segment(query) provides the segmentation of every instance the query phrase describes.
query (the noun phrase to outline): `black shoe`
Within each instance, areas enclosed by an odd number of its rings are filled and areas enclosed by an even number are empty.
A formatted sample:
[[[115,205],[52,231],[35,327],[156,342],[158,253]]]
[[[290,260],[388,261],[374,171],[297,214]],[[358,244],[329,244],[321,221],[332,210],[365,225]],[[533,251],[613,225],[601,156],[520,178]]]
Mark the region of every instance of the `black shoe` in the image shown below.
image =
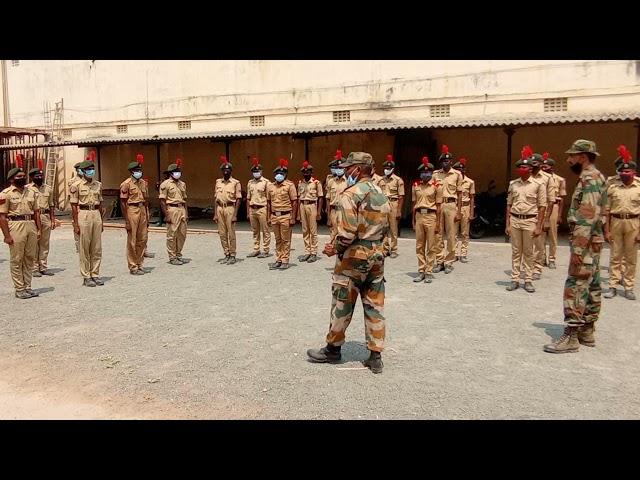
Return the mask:
[[[281,265],[277,268],[280,270],[285,270],[289,268],[290,266],[290,264],[288,263],[281,263]]]
[[[39,271],[34,271],[33,273],[32,271],[32,276],[35,277],[42,277],[42,273]]]
[[[419,273],[419,276],[415,278],[414,278],[413,282],[416,283],[424,281],[426,277],[424,273]]]
[[[258,257],[260,255],[260,251],[255,251],[245,256],[248,258]]]
[[[390,255],[390,258],[394,258],[394,259],[398,257],[399,256],[398,253],[394,252],[393,251]]]
[[[445,269],[443,264],[436,264],[433,269],[433,273],[438,273]]]
[[[611,288],[606,292],[604,293],[603,297],[606,298],[614,298],[616,295],[617,297],[617,292],[616,288]]]
[[[374,373],[381,373],[383,369],[383,364],[380,352],[371,351],[368,359],[362,362],[364,366],[368,367]]]
[[[269,256],[268,252],[262,252],[264,253],[259,253],[257,256],[257,258],[267,258]]]
[[[429,273],[425,275],[425,283],[432,283],[434,279],[434,276],[431,274]]]
[[[230,256],[228,261],[227,264],[230,265],[235,264],[237,260],[236,260],[235,256]]]
[[[229,261],[230,257],[229,255],[225,255],[225,257],[223,258],[218,259],[218,262],[224,264],[225,264]]]
[[[529,293],[533,293],[535,292],[535,288],[531,282],[525,282],[524,289]]]
[[[338,363],[341,359],[341,346],[334,346],[327,344],[327,346],[319,349],[311,349],[307,350],[308,360],[313,363]]]
[[[104,284],[104,283],[100,278],[96,277],[92,277],[92,279],[97,286],[103,286]]]
[[[38,297],[39,295],[40,294],[36,292],[29,288],[28,288],[24,290],[32,297]]]
[[[269,264],[269,269],[273,270],[274,269],[279,269],[282,264],[281,260],[271,264]]]
[[[469,262],[466,256],[461,256],[459,260],[462,263],[467,263]]]
[[[444,269],[444,273],[447,274],[451,273],[454,269],[452,265],[445,265]]]
[[[536,281],[541,279],[541,273],[534,273],[532,277],[533,280]]]
[[[318,259],[316,255],[310,255],[308,259],[307,258],[307,263],[312,263],[316,261]]]
[[[306,254],[299,258],[299,261],[304,262],[305,262],[309,259],[311,255],[310,254]]]
[[[145,252],[143,256],[145,257],[143,258],[155,258],[155,254],[153,253],[149,253]]]
[[[96,287],[96,284],[94,280],[90,278],[85,278],[83,281],[83,285],[89,287]]]
[[[554,261],[550,261],[548,264],[548,268],[551,269],[556,269],[556,265]]]
[[[45,276],[54,276],[54,273],[47,269],[40,271],[41,274]]]
[[[520,285],[519,286],[519,282],[511,281],[510,285],[506,287],[507,292],[508,291],[512,291],[518,289]]]

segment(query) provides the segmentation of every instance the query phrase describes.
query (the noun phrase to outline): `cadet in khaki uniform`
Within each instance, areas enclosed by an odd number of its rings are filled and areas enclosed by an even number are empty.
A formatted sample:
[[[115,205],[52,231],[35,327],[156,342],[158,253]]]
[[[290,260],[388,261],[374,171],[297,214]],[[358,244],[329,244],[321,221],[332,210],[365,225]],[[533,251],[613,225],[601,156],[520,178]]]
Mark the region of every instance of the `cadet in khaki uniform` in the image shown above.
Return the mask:
[[[221,163],[220,168],[223,174],[223,179],[216,179],[214,190],[214,210],[213,221],[218,224],[218,229],[221,243],[225,257],[221,259],[221,263],[231,265],[236,263],[236,234],[235,229],[239,207],[242,199],[241,185],[239,180],[232,177],[232,165],[225,156],[220,156]]]
[[[324,207],[327,218],[327,226],[330,226],[329,210],[330,208],[329,201],[330,185],[334,178],[336,178],[336,172],[337,166],[340,160],[343,160],[341,150],[337,150],[334,158],[328,165],[330,172],[326,177],[324,182],[323,189],[326,194],[326,202],[324,202]],[[344,172],[341,173],[344,174]]]
[[[531,175],[533,151],[526,147],[522,152],[522,158],[516,163],[517,171],[519,178],[510,182],[508,193],[506,212],[506,234],[511,237],[512,255],[512,271],[510,285],[506,287],[507,292],[519,288],[521,266],[524,262],[525,276],[525,290],[530,293],[536,292],[533,286],[533,239],[541,234],[547,202],[546,190],[542,184],[534,180]]]
[[[442,186],[432,178],[434,167],[425,155],[418,169],[420,176],[420,181],[413,184],[412,189],[412,225],[416,233],[416,253],[418,260],[418,267],[419,275],[412,281],[430,283],[434,280],[432,272],[437,250],[437,243],[436,238],[439,231],[442,200]]]
[[[29,176],[32,182],[27,187],[34,189],[38,194],[38,214],[40,218],[41,228],[41,234],[37,246],[36,260],[33,271],[33,277],[41,277],[42,275],[51,276],[55,275],[47,268],[48,255],[49,253],[51,231],[56,228],[55,223],[55,212],[53,194],[52,188],[44,184],[43,168],[43,160],[38,160],[39,166],[29,172]]]
[[[306,351],[310,362],[320,363],[341,361],[341,347],[345,341],[345,333],[351,321],[358,295],[360,295],[364,310],[366,343],[371,356],[362,363],[374,373],[381,373],[383,369],[381,353],[384,347],[385,334],[384,301],[385,296],[383,239],[388,228],[390,205],[380,188],[373,184],[370,177],[373,160],[370,154],[363,152],[351,152],[345,162],[350,185],[341,196],[338,211],[338,232],[333,243],[325,245],[323,252],[329,256],[337,255],[332,282],[332,302],[329,331],[326,337],[326,347]]]
[[[621,155],[623,160],[618,167],[618,180],[611,182],[607,189],[607,195],[606,220],[604,226],[605,239],[611,244],[610,255],[611,259],[610,264],[609,290],[604,294],[604,298],[614,298],[617,294],[616,286],[624,286],[626,298],[632,300],[637,299],[634,292],[637,260],[638,244],[640,240],[640,183],[634,181],[637,165],[632,159],[631,153],[622,145]],[[622,264],[623,258],[625,267],[623,272]]]
[[[541,242],[545,250],[544,254],[546,255],[546,240],[549,239],[549,252],[547,264],[549,269],[556,269],[555,263],[557,247],[557,236],[558,226],[562,221],[562,216],[564,201],[566,194],[566,180],[562,177],[554,173],[554,169],[555,163],[554,159],[550,158],[548,152],[543,153],[542,167],[543,171],[550,175],[548,206],[546,212],[546,217],[541,236],[543,238]]]
[[[22,157],[19,153],[16,160],[17,167],[11,169],[8,173],[7,178],[12,184],[0,193],[0,227],[4,236],[4,242],[9,245],[10,253],[10,272],[15,290],[15,296],[20,299],[25,299],[40,296],[31,289],[32,273],[36,260],[37,243],[40,235],[41,228],[39,215],[36,214],[38,210],[38,194],[34,189],[26,187],[26,176],[22,168]]]
[[[144,159],[143,154],[137,154],[135,162],[130,162],[127,168],[132,175],[120,184],[120,200],[127,233],[127,261],[129,270],[132,275],[143,275],[148,272],[143,269],[143,264],[148,238],[149,214],[149,194],[147,184],[142,178],[143,174],[142,166]]]
[[[102,254],[101,237],[103,230],[103,219],[104,209],[102,203],[101,183],[93,179],[95,172],[95,164],[90,161],[84,161],[80,167],[83,171],[83,180],[71,188],[71,200],[74,228],[79,235],[80,257],[80,271],[84,280],[82,285],[90,287],[100,286],[104,284],[99,275]]]
[[[298,220],[301,220],[303,237],[305,248],[305,255],[300,258],[300,261],[304,261],[311,263],[317,261],[317,243],[318,239],[317,228],[317,222],[320,221],[324,194],[320,181],[312,177],[313,168],[308,161],[304,161],[301,170],[304,179],[298,182],[298,197],[299,201]]]
[[[469,231],[470,221],[475,218],[475,182],[466,175],[466,158],[460,158],[453,168],[461,173],[462,176],[460,196],[461,206],[461,218],[459,224],[456,224],[457,239],[456,248],[456,257],[463,263],[468,263],[467,259],[469,240]]]
[[[79,162],[74,165],[74,171],[75,175],[68,181],[67,188],[68,195],[67,200],[70,204],[70,194],[72,186],[79,184],[83,177],[82,171],[79,167],[84,162]],[[74,231],[74,238],[76,253],[79,254],[79,235]],[[87,161],[90,161],[89,156],[87,156]]]
[[[401,217],[403,211],[404,197],[405,195],[404,182],[400,177],[394,174],[395,164],[392,155],[388,154],[386,160],[383,164],[384,176],[377,181],[376,185],[380,187],[382,191],[388,199],[391,206],[390,228],[388,238],[385,238],[385,253],[392,258],[396,258],[398,249],[397,243],[398,235],[398,223]]]
[[[327,222],[330,227],[330,243],[334,240],[337,232],[337,221],[336,217],[337,213],[337,208],[340,203],[340,196],[347,187],[347,181],[344,175],[344,168],[342,168],[341,163],[345,160],[341,156],[330,163],[330,167],[334,173],[334,177],[327,181],[326,193],[327,213]],[[338,151],[336,156],[341,155],[341,151]]]
[[[254,245],[253,252],[246,257],[253,257],[264,258],[269,256],[271,234],[269,226],[269,219],[267,215],[267,194],[270,183],[267,179],[262,176],[262,168],[257,157],[252,160],[253,165],[251,169],[253,179],[249,180],[247,187],[247,209],[252,229]],[[260,233],[262,233],[262,238],[263,252],[260,251]]]
[[[167,240],[166,244],[169,257],[169,263],[173,265],[181,265],[187,263],[182,258],[182,250],[186,239],[188,218],[187,211],[187,199],[186,184],[181,179],[181,171],[182,159],[177,159],[176,163],[168,166],[167,171],[171,177],[161,183],[159,197],[167,228]]]
[[[289,268],[289,260],[291,244],[292,226],[295,225],[297,214],[297,195],[295,185],[290,181],[286,179],[288,168],[288,163],[286,159],[280,159],[279,166],[274,170],[275,178],[275,183],[270,183],[268,191],[268,215],[274,232],[276,244],[276,262],[269,265],[269,269],[279,269],[284,270]]]
[[[461,196],[462,174],[458,171],[452,168],[453,154],[450,153],[447,145],[443,145],[439,159],[441,168],[434,171],[434,178],[442,185],[443,191],[443,202],[442,213],[440,221],[440,232],[438,240],[438,251],[436,259],[437,263],[433,271],[437,273],[443,270],[447,274],[453,271],[453,265],[456,255],[456,236],[458,228],[457,222],[461,220]],[[446,252],[444,246],[444,240],[446,236]]]
[[[552,196],[553,192],[553,184],[551,176],[541,169],[543,160],[543,156],[535,152],[531,158],[532,164],[532,173],[531,177],[536,181],[542,185],[546,192],[547,200],[547,205],[552,206],[556,198]],[[540,280],[542,271],[545,262],[545,256],[546,252],[545,241],[545,236],[542,232],[540,235],[534,238],[534,245],[533,249],[534,255],[533,280]],[[543,222],[543,228],[546,221],[546,216]]]

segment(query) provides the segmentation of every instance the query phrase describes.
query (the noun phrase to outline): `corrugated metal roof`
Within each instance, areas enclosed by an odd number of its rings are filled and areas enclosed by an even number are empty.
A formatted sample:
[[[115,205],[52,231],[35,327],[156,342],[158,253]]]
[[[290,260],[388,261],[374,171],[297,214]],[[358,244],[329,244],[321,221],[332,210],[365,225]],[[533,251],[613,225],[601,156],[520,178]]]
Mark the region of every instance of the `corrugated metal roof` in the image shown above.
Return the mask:
[[[625,111],[621,112],[539,113],[511,115],[486,115],[474,117],[457,117],[427,118],[410,121],[376,122],[359,124],[287,127],[266,129],[253,128],[233,131],[191,132],[168,134],[99,137],[47,143],[14,145],[0,145],[0,150],[55,146],[88,146],[147,142],[158,143],[200,139],[218,139],[249,138],[284,135],[325,134],[370,131],[399,130],[421,128],[452,128],[497,127],[581,123],[588,122],[606,122],[640,120],[640,111]]]

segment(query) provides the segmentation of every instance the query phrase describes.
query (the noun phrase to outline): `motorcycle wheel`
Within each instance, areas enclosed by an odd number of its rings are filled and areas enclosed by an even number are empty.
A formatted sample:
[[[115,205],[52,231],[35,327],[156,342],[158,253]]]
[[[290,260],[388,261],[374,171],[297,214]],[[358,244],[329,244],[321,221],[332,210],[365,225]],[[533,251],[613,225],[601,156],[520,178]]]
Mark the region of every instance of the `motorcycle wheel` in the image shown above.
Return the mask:
[[[471,226],[470,224],[469,234],[470,238],[475,239],[479,239],[484,237],[486,233],[486,229],[483,225],[472,224]]]

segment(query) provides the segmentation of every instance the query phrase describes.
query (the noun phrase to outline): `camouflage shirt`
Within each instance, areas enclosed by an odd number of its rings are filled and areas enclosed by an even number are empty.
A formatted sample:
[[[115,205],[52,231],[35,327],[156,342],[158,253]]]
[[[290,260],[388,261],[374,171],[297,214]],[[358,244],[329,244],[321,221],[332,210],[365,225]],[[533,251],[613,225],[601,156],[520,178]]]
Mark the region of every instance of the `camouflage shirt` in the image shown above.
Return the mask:
[[[571,229],[571,242],[572,252],[577,255],[583,255],[585,249],[587,249],[590,243],[604,243],[603,228],[603,219],[604,209],[607,203],[607,197],[604,176],[594,167],[582,171],[577,184],[573,193],[567,219]]]
[[[338,254],[343,254],[349,246],[361,240],[381,242],[389,227],[388,219],[391,207],[388,200],[380,188],[367,178],[344,190],[340,197],[340,202],[337,208],[337,234],[334,241],[334,247]]]

